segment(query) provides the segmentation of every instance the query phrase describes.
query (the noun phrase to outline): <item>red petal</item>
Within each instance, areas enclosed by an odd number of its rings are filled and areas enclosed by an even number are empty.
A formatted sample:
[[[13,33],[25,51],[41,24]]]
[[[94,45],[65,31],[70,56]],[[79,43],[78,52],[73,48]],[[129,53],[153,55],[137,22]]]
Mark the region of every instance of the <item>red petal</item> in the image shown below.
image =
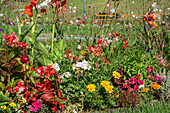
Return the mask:
[[[54,96],[50,94],[43,94],[42,97],[47,101],[48,101],[52,98],[54,98]]]

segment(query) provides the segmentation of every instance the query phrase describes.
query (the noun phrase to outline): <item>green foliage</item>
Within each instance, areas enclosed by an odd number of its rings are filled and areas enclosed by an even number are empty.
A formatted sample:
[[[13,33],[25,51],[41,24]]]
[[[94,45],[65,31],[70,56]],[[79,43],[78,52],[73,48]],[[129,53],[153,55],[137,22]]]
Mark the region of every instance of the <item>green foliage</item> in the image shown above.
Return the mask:
[[[147,68],[150,66],[154,68],[154,69],[158,68],[158,65],[154,65],[159,62],[158,61],[158,60],[153,58],[154,55],[153,50],[151,54],[148,52],[146,52],[141,49],[137,47],[136,48],[132,47],[128,47],[130,48],[127,48],[125,52],[122,56],[120,60],[119,62],[118,60],[118,67],[123,66],[124,72],[127,76],[126,75],[124,79],[130,79],[131,77],[135,77],[136,75],[141,74],[141,79],[146,79],[148,76]]]

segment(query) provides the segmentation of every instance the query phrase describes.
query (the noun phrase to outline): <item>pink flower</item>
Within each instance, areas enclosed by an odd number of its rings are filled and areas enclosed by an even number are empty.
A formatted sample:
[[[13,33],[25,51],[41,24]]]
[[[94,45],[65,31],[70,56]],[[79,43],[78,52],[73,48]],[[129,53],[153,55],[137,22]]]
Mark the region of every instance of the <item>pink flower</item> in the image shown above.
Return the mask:
[[[153,68],[150,66],[151,67],[147,68],[149,72],[153,71]]]
[[[151,79],[153,76],[152,72],[151,74],[150,72],[151,77],[148,77]]]
[[[36,101],[32,103],[33,104],[29,106],[31,112],[32,111],[36,112],[41,109],[41,104],[42,100],[41,102]],[[32,105],[33,105],[33,106],[32,107]]]
[[[66,58],[67,56],[65,53],[64,57]]]
[[[108,46],[107,41],[105,39],[103,43],[104,47]]]
[[[138,79],[140,78],[141,74],[139,74],[135,77]]]

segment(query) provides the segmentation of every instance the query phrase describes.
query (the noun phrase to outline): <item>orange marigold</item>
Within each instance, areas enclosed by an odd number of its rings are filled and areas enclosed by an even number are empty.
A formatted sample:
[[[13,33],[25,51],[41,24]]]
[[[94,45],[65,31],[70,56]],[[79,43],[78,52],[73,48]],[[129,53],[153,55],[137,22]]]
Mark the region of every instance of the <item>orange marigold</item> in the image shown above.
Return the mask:
[[[152,82],[150,86],[153,88],[158,90],[159,88],[160,90],[160,85],[156,84],[152,84]]]
[[[143,92],[148,92],[148,88],[143,88]]]

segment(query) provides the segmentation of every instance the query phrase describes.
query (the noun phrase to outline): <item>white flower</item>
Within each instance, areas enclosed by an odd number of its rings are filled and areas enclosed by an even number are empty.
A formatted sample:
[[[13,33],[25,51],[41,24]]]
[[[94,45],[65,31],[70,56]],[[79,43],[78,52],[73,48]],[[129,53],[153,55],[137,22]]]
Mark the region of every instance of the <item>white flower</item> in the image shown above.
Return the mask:
[[[71,19],[70,22],[71,24],[75,24],[74,23]]]
[[[111,4],[107,4],[107,7],[111,6],[109,5]]]
[[[59,65],[56,63],[54,64],[52,64],[52,68],[56,70],[57,71],[61,70],[60,69]]]
[[[70,9],[73,7],[69,6],[69,10]]]
[[[154,7],[153,12],[157,12],[158,10],[159,9],[155,8]]]
[[[22,98],[23,103],[26,103],[28,101],[24,98]]]
[[[83,59],[82,65],[81,69],[82,67],[84,70],[88,70],[86,69],[90,70],[91,68],[91,66],[88,61],[84,60]]]
[[[140,85],[139,84],[139,89],[142,88],[144,88],[144,84]]]
[[[0,17],[3,17],[3,13],[2,14],[1,12]]]
[[[80,20],[76,20],[77,24],[79,21]]]
[[[134,5],[134,1],[132,1],[133,6]]]
[[[72,68],[73,68],[74,71],[77,67],[79,67],[85,70],[90,70],[91,69],[91,65],[90,62],[89,62],[85,60],[81,61],[83,62],[76,62],[76,64],[74,64]]]
[[[73,10],[73,13],[76,13],[76,10]]]
[[[74,71],[76,68],[76,64],[73,64],[73,67],[72,67]]]
[[[81,49],[81,45],[79,45],[76,47],[80,50]]]
[[[155,1],[152,5],[152,7],[156,7],[157,5]]]
[[[68,78],[72,75],[68,72],[67,72],[63,74],[66,78]]]
[[[74,108],[73,113],[77,113],[77,112]]]
[[[115,9],[113,8],[114,9],[110,10],[112,13],[115,13]]]
[[[76,9],[76,6],[73,8]]]
[[[167,10],[170,10],[170,8],[167,8]]]

